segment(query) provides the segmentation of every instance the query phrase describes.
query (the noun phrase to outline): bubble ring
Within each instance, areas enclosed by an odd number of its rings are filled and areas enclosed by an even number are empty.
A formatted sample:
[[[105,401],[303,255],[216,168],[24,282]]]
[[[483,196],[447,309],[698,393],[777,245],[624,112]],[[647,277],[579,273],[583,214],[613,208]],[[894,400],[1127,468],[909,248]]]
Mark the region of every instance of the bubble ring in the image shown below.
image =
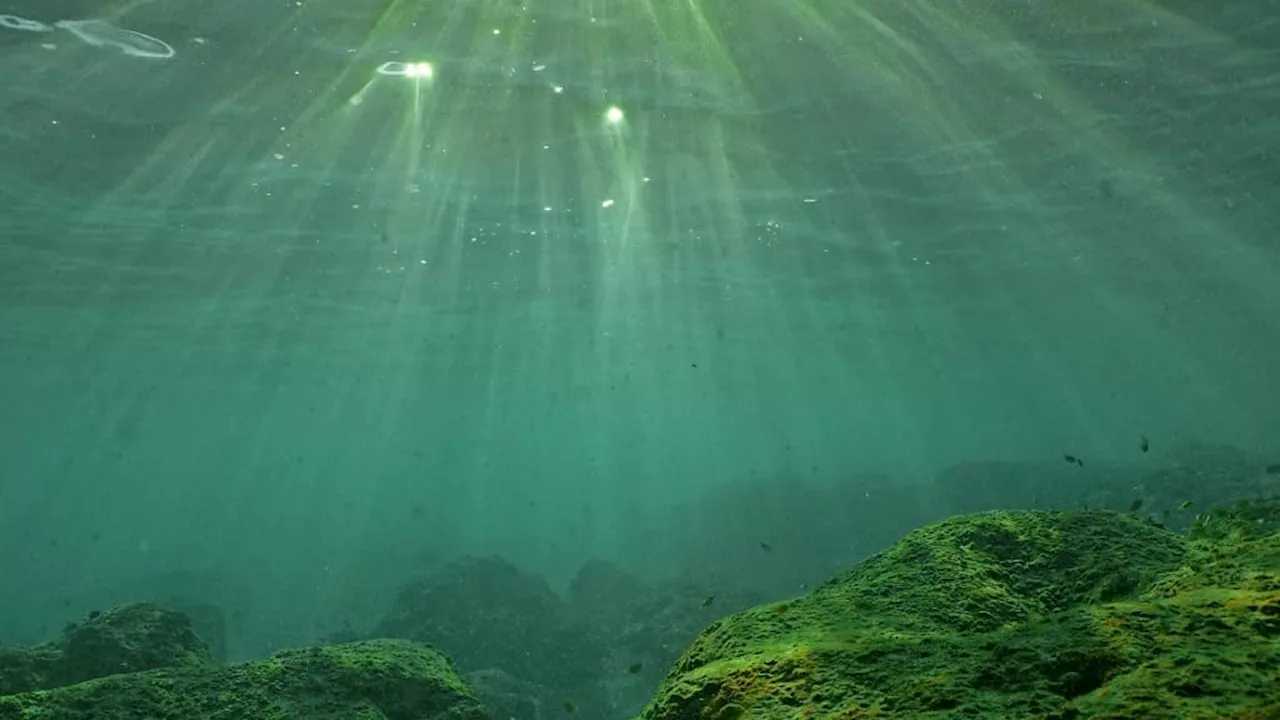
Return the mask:
[[[36,32],[51,32],[54,28],[47,24],[37,21],[24,18],[14,15],[0,14],[0,27],[16,30]]]
[[[176,53],[173,47],[159,39],[136,31],[120,28],[100,20],[63,20],[55,23],[56,27],[69,31],[87,44],[98,47],[113,47],[130,56],[143,58],[164,59],[173,57]]]

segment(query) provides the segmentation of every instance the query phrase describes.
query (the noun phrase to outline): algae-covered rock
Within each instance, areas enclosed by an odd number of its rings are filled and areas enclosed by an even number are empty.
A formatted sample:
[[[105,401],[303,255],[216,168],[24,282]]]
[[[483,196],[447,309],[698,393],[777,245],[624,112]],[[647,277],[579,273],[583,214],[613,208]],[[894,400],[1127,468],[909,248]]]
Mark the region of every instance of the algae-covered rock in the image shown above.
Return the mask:
[[[230,666],[180,667],[110,676],[51,690],[0,697],[0,720],[87,720],[103,718],[114,720],[187,720],[198,717],[231,720],[489,720],[446,657],[426,645],[401,640],[374,640],[354,643],[286,651],[260,661]]]
[[[187,617],[182,613],[150,603],[136,603],[106,611],[91,613],[84,622],[67,625],[60,640],[30,648],[0,648],[0,695],[59,687],[103,676],[169,667],[210,665],[216,663],[207,646],[193,630]]]
[[[136,603],[98,613],[94,613],[84,622],[68,626],[64,632],[62,677],[59,684],[69,684],[102,676],[170,667],[211,664],[215,661],[207,645],[195,632],[188,617],[180,612],[149,603]]]
[[[61,648],[53,643],[48,643],[33,647],[9,646],[0,646],[0,695],[5,695],[52,687],[59,683],[54,679],[59,677],[62,658]]]
[[[759,608],[721,620],[709,627],[675,665],[642,717],[646,720],[937,718],[1229,718],[1280,717],[1254,713],[1280,712],[1280,636],[1273,613],[1280,607],[1278,536],[1250,540],[1229,551],[1197,545],[1144,520],[1105,511],[1063,512],[989,512],[947,520],[921,529],[802,598]],[[1243,580],[1240,588],[1215,585],[1214,563],[1229,562],[1251,568],[1229,575]]]

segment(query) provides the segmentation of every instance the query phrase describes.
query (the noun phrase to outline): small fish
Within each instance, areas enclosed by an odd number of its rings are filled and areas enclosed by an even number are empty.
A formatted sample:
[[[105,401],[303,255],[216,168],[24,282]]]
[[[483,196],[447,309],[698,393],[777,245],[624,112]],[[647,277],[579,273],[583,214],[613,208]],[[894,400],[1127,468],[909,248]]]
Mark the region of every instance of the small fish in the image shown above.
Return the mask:
[[[772,607],[772,611],[776,614],[785,613],[790,607],[789,603],[785,602],[781,602],[776,604]]]
[[[1184,511],[1190,508],[1192,504],[1192,500],[1185,500],[1178,504],[1178,509]]]
[[[715,600],[715,595],[710,595],[704,599],[701,603],[701,608],[708,608],[712,606]]]
[[[759,544],[762,550],[766,553],[771,553],[772,549],[771,545],[763,541],[759,541]]]
[[[1073,464],[1080,467],[1084,467],[1084,463],[1079,457],[1069,454],[1064,453],[1062,457],[1065,462],[1069,464]]]
[[[636,674],[640,673],[643,668],[643,662],[635,662],[628,667],[628,672],[631,674]]]
[[[1142,508],[1143,504],[1143,498],[1139,497],[1135,497],[1131,502],[1128,507],[1128,512],[1136,512]]]
[[[1139,449],[1143,453],[1147,453],[1149,449],[1149,443],[1148,439],[1145,435],[1140,437]]]
[[[563,705],[566,713],[571,714],[577,713],[578,709],[577,705],[570,699],[565,699]]]
[[[1268,474],[1275,475],[1280,475],[1280,463],[1274,463],[1266,466],[1264,471]]]

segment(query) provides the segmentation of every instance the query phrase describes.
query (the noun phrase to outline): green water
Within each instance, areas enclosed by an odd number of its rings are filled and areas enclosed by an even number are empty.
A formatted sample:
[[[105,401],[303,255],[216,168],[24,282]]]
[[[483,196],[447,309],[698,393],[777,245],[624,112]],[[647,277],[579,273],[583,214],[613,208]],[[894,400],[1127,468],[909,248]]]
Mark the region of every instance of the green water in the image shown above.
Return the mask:
[[[0,586],[6,601],[0,632],[30,642],[82,607],[78,598],[139,576],[182,571],[230,577],[259,597],[251,624],[274,645],[310,640],[323,620],[392,589],[407,571],[462,553],[498,553],[561,584],[588,557],[610,558],[652,574],[679,564],[679,527],[735,521],[712,512],[691,521],[683,508],[703,491],[769,478],[835,484],[852,475],[883,474],[885,483],[913,483],[957,462],[980,460],[1139,462],[1142,435],[1158,450],[1191,440],[1265,451],[1276,447],[1280,306],[1280,14],[1272,4],[1069,3],[707,2],[377,2],[67,3],[61,16],[35,0],[15,0],[0,35]]]

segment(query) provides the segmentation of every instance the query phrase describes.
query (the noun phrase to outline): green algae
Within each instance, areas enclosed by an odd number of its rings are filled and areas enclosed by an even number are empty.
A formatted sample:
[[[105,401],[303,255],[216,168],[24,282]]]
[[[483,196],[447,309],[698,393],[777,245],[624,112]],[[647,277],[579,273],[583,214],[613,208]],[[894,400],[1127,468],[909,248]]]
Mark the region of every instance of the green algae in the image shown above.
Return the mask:
[[[426,645],[399,640],[378,640],[286,651],[265,660],[223,667],[180,667],[113,675],[54,689],[0,697],[0,720],[87,720],[107,718],[114,720],[175,720],[191,718],[216,718],[220,720],[415,720],[428,717],[444,720],[485,720],[478,702],[443,655]]]
[[[726,618],[710,626],[677,663],[642,716],[646,720],[704,720],[725,714],[765,718],[1079,718],[1112,717],[1247,718],[1280,717],[1278,691],[1280,583],[1275,582],[1280,536],[1236,540],[1230,545],[1190,541],[1142,519],[1103,511],[1078,512],[996,512],[951,519],[914,532],[895,545],[824,584],[807,597],[788,602],[784,613],[769,605]]]

